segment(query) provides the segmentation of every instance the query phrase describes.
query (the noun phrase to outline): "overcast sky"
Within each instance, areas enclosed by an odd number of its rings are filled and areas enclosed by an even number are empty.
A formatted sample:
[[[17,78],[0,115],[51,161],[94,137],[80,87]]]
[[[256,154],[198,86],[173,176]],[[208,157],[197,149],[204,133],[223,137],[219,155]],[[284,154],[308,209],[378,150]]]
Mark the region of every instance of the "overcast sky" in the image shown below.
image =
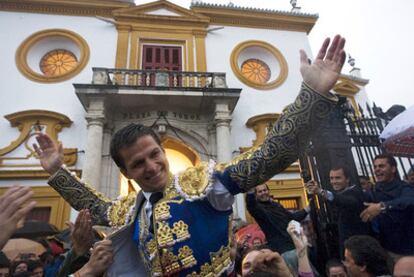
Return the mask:
[[[360,68],[363,78],[369,79],[369,83],[366,87],[369,99],[385,110],[394,104],[401,104],[407,107],[414,105],[414,86],[410,84],[414,78],[414,72],[412,64],[414,60],[414,41],[412,28],[414,27],[414,0],[296,0],[304,13],[319,13],[319,18],[309,37],[313,53],[315,54],[324,38],[339,33],[347,38],[346,50],[356,59],[356,66]],[[281,10],[291,10],[290,0],[231,0],[235,5],[240,6],[265,8]],[[184,7],[189,8],[191,0],[168,0]],[[228,4],[228,0],[202,0],[206,3]],[[345,65],[343,73],[349,73],[350,65]],[[153,1],[136,0],[137,5]]]

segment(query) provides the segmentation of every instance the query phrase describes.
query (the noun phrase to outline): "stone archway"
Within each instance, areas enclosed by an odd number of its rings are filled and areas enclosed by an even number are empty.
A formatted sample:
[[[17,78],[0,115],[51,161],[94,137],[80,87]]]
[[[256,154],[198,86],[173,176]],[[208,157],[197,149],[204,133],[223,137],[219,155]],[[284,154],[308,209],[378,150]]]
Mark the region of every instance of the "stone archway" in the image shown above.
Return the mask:
[[[185,169],[190,166],[197,165],[200,161],[200,157],[198,153],[191,147],[185,143],[170,137],[163,137],[162,144],[166,152],[170,165],[170,170],[172,173],[176,173]]]

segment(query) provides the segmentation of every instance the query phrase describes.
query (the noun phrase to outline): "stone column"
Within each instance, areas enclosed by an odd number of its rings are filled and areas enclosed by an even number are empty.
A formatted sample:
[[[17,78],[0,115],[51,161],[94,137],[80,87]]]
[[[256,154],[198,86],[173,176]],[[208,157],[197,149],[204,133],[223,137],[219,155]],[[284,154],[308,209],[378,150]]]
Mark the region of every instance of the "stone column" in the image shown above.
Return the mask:
[[[228,104],[224,102],[217,102],[215,108],[215,113],[214,120],[216,128],[217,162],[227,162],[231,160],[232,156],[231,157],[230,136],[230,125],[231,117],[229,109]]]
[[[113,123],[106,118],[103,133],[102,154],[101,173],[100,192],[104,193],[108,198],[114,199],[118,197],[120,192],[119,181],[119,177],[120,173],[118,168],[113,161],[110,155],[110,144],[112,136],[114,129]]]
[[[85,151],[85,158],[83,170],[82,175],[82,179],[99,190],[100,186],[101,174],[102,152],[103,134],[103,130],[105,119],[104,110],[105,112],[104,102],[104,98],[100,97],[92,97],[89,104],[86,117],[87,123],[87,141]]]
[[[227,103],[223,102],[217,102],[215,109],[215,115],[214,119],[216,128],[216,138],[217,162],[229,162],[232,158],[230,139],[230,127],[231,117],[229,108]],[[235,202],[233,206],[233,210],[234,218],[240,218],[246,221],[245,214],[245,207],[243,193],[236,196]]]

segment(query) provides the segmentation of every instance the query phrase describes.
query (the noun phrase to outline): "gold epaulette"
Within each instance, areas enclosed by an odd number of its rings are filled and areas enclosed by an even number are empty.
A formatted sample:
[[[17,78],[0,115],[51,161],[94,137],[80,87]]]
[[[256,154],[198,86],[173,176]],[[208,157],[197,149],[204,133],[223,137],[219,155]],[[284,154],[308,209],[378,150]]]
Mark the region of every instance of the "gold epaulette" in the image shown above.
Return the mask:
[[[175,185],[177,192],[185,198],[189,200],[193,200],[200,199],[205,197],[209,189],[214,171],[215,161],[211,161],[209,162],[202,162],[198,165],[194,167],[191,167],[176,176]]]
[[[220,163],[215,166],[215,171],[222,172],[228,167],[236,164],[240,162],[241,160],[250,159],[254,152],[255,150],[259,148],[259,146],[256,146],[252,147],[247,151],[239,155],[234,158],[229,162],[225,163]]]
[[[130,192],[126,197],[122,197],[116,200],[112,201],[111,205],[108,209],[108,214],[107,212],[109,222],[112,227],[120,227],[124,225],[129,223],[133,217],[133,213],[137,194],[136,192]]]

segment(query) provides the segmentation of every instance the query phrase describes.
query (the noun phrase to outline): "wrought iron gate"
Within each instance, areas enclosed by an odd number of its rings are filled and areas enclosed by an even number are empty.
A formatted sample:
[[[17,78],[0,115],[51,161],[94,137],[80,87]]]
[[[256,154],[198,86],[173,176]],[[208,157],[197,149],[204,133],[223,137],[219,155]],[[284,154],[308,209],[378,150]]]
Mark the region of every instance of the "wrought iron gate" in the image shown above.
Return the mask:
[[[332,167],[343,165],[350,169],[351,177],[351,183],[360,185],[358,176],[366,176],[374,180],[374,172],[373,161],[375,156],[384,152],[379,135],[391,118],[383,117],[379,108],[367,106],[365,110],[360,107],[356,110],[348,103],[345,97],[340,97],[340,101],[326,122],[312,137],[311,141],[299,158],[302,177],[306,183],[310,179],[316,180],[325,189],[332,189],[329,183],[329,172]],[[337,241],[337,234],[335,218],[332,210],[324,200],[314,195],[309,195],[312,207],[311,215],[316,234],[317,234],[318,264],[324,265],[328,258],[339,256]],[[396,157],[399,175],[403,177],[407,176],[409,168],[413,168],[413,159]]]

